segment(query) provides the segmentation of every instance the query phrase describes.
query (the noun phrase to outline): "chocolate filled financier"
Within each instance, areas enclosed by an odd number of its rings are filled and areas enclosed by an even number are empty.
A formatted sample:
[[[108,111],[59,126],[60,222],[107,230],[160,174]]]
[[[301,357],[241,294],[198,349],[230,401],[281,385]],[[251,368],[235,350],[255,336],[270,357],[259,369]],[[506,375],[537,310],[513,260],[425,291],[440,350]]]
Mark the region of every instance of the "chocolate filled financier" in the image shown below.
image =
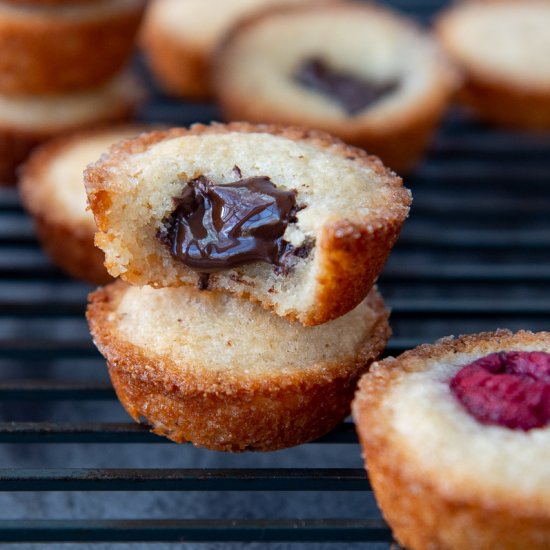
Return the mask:
[[[212,79],[225,119],[298,125],[323,130],[379,156],[386,165],[399,172],[411,169],[424,151],[448,103],[456,84],[455,74],[432,39],[407,19],[383,8],[364,3],[334,1],[266,10],[251,16],[231,29],[219,46],[214,56]]]
[[[211,449],[233,451],[278,449],[318,438],[347,417],[357,378],[383,350],[390,334],[387,311],[377,290],[367,288],[354,305],[344,294],[349,290],[345,261],[340,274],[337,260],[353,253],[355,273],[366,273],[361,264],[372,258],[372,247],[384,247],[374,255],[375,270],[386,256],[407,213],[410,196],[399,179],[373,158],[326,135],[294,129],[239,124],[203,126],[148,134],[117,147],[86,173],[89,200],[99,225],[98,243],[107,251],[107,266],[136,284],[152,283],[165,288],[135,287],[119,281],[91,295],[87,315],[95,344],[106,358],[117,394],[132,418],[148,423],[154,431],[178,442],[189,441]],[[304,315],[323,314],[323,325],[306,327],[268,311],[270,304],[253,303],[279,294],[297,311],[308,292],[318,296],[316,276],[329,281],[330,299],[304,311]],[[222,288],[218,280],[241,283],[246,290]],[[303,217],[299,226],[300,215],[309,209],[310,221]],[[340,217],[344,207],[347,222]],[[317,269],[307,264],[321,262]]]
[[[108,272],[133,284],[166,287],[190,285],[227,292],[256,302],[280,315],[307,325],[318,325],[345,314],[364,300],[379,274],[407,216],[411,199],[400,178],[384,167],[378,159],[322,133],[292,128],[237,123],[229,125],[216,124],[149,134],[121,145],[86,170],[85,178],[89,202],[98,226],[96,244],[105,251]]]
[[[375,496],[398,542],[410,550],[440,549],[445,550],[544,550],[550,545],[550,333],[512,332],[501,330],[497,332],[443,339],[432,345],[423,345],[396,358],[388,358],[376,365],[361,380],[353,404],[353,413]]]

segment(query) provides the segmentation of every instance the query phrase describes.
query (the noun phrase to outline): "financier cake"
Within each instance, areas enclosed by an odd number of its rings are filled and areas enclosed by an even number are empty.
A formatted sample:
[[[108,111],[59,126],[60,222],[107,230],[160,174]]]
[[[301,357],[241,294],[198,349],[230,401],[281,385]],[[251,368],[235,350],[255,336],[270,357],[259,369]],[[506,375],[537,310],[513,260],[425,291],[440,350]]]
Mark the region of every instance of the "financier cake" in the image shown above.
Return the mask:
[[[321,324],[349,312],[365,298],[379,274],[407,216],[411,199],[400,178],[384,167],[378,159],[322,133],[293,128],[237,123],[229,125],[214,124],[142,135],[115,148],[85,172],[89,203],[99,228],[95,244],[105,251],[107,271],[133,284],[160,287],[190,285],[212,290],[221,290],[255,301],[287,318],[308,325]]]
[[[437,22],[438,33],[444,47],[463,75],[464,85],[459,95],[460,99],[482,118],[492,122],[512,127],[535,130],[550,130],[550,3],[546,0],[494,0],[456,5],[441,16]]]
[[[456,83],[455,74],[432,39],[408,20],[392,12],[370,4],[337,1],[272,9],[253,15],[233,27],[219,46],[214,58],[213,83],[225,119],[298,125],[326,131],[379,156],[386,165],[399,172],[412,168],[425,149],[447,105]]]
[[[22,204],[32,217],[42,245],[53,261],[73,277],[97,284],[103,284],[111,279],[104,266],[104,253],[93,245],[96,228],[92,213],[86,210],[87,200],[83,179],[83,171],[89,163],[95,161],[113,144],[152,128],[144,126],[118,126],[82,131],[57,138],[39,147],[30,157],[23,167],[19,181]]]
[[[89,91],[51,96],[8,96],[0,95],[0,182],[4,184],[15,183],[15,169],[35,146],[61,134],[108,123],[122,121],[129,118],[143,99],[144,93],[142,86],[131,74],[122,73],[101,87]]]
[[[154,432],[178,442],[190,441],[196,445],[223,451],[270,451],[316,439],[331,430],[347,416],[358,377],[383,350],[389,336],[388,313],[379,294],[374,290],[355,309],[338,319],[318,327],[304,327],[272,314],[256,304],[224,293],[200,291],[192,287],[163,288],[137,287],[118,281],[91,294],[87,315],[94,341],[107,360],[111,377],[119,399],[132,417],[151,426]]]
[[[147,11],[142,34],[142,42],[150,67],[163,87],[171,94],[191,99],[209,99],[213,94],[210,79],[210,64],[212,54],[218,42],[229,28],[241,17],[267,6],[310,2],[316,0],[152,0]]]
[[[425,345],[377,364],[361,380],[352,407],[372,486],[379,504],[398,541],[409,550],[441,549],[452,550],[541,550],[549,548],[550,535],[550,333],[512,332],[502,330],[498,332],[443,339],[433,345]]]
[[[138,29],[145,4],[144,0],[101,0],[93,2],[59,3],[29,3],[25,6],[0,1],[0,93],[5,95],[60,94],[96,88],[104,84],[125,66],[133,49],[135,35]]]

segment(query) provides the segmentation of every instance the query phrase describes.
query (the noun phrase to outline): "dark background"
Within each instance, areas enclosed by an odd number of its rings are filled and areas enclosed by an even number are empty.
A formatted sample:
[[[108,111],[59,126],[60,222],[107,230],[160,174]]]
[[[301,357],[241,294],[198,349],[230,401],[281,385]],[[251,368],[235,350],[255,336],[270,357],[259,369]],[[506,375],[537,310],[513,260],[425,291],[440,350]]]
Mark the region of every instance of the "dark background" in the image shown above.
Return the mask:
[[[349,427],[325,443],[310,444],[277,453],[233,455],[216,453],[170,443],[135,429],[111,392],[105,364],[92,345],[83,315],[88,287],[62,276],[43,255],[13,189],[0,190],[0,468],[125,468],[223,468],[337,468],[351,476],[349,481],[330,483],[322,472],[309,470],[311,476],[318,475],[317,491],[278,491],[284,485],[275,475],[263,486],[272,490],[249,492],[223,491],[53,491],[9,492],[11,488],[60,489],[80,488],[62,480],[48,486],[42,481],[18,482],[12,479],[25,474],[0,469],[0,539],[7,537],[13,525],[5,520],[198,519],[381,519],[362,475],[360,450]],[[379,283],[392,312],[394,334],[387,353],[393,353],[443,336],[502,328],[542,330],[548,327],[550,276],[549,254],[550,224],[550,135],[527,135],[494,129],[473,121],[458,110],[451,111],[424,162],[405,181],[415,197],[411,217]],[[180,125],[219,119],[215,106],[184,104],[168,99],[152,89],[152,98],[140,114],[143,120]],[[389,3],[425,22],[444,1],[400,1]],[[365,538],[366,524],[349,523],[348,537]],[[213,540],[196,548],[219,548],[219,536],[206,528],[202,537]],[[308,548],[353,548],[350,541],[331,544],[312,543]],[[269,548],[297,548],[303,545],[280,542]],[[296,528],[292,538],[309,537],[304,529]],[[121,488],[120,481],[113,480],[101,488]],[[84,434],[67,433],[78,422]],[[387,549],[389,543],[356,546]],[[47,443],[48,437],[73,443]],[[81,443],[85,439],[95,442],[109,439],[112,443]],[[164,548],[160,543],[149,543],[146,548]],[[249,548],[263,548],[267,544],[258,542]],[[234,543],[227,548],[242,548],[243,543]],[[231,488],[244,487],[237,479]],[[361,491],[339,491],[354,486]],[[20,530],[12,537],[24,537]],[[144,443],[126,443],[132,439]]]

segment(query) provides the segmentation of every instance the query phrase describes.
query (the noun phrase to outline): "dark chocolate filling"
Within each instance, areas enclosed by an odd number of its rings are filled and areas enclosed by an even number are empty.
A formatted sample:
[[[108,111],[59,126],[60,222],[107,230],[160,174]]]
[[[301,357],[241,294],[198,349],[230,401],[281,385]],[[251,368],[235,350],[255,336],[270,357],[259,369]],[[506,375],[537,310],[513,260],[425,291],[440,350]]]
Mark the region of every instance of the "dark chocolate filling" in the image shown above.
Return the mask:
[[[294,74],[294,79],[305,87],[323,94],[337,102],[344,108],[349,115],[355,115],[371,105],[384,96],[395,91],[400,84],[396,79],[383,83],[368,81],[354,74],[336,69],[328,65],[322,58],[313,57],[305,60]]]
[[[300,248],[296,249],[282,238],[289,223],[297,222],[296,215],[300,208],[296,203],[296,190],[287,191],[277,188],[268,177],[256,177],[241,179],[232,183],[219,185],[204,176],[200,176],[186,185],[180,198],[175,199],[176,207],[171,216],[165,220],[158,236],[162,243],[169,247],[172,255],[188,267],[200,273],[199,288],[208,288],[208,274],[233,268],[253,262],[264,262],[274,265],[283,273],[292,267],[294,256],[303,254]]]

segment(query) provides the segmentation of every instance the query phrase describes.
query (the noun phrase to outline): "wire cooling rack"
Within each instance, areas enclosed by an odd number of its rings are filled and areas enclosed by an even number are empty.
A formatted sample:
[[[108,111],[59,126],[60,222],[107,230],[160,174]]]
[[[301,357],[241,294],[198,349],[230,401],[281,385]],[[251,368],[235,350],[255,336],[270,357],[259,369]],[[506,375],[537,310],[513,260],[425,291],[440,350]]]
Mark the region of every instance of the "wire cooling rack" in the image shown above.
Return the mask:
[[[119,405],[107,377],[105,364],[93,346],[83,317],[88,287],[63,276],[52,266],[41,251],[14,189],[1,189],[0,202],[0,541],[7,542],[153,542],[197,541],[202,542],[334,542],[339,548],[356,542],[371,543],[373,548],[387,548],[392,538],[373,501],[353,427],[350,420],[317,442],[291,450],[271,454],[225,455],[173,444],[130,422]],[[453,112],[447,118],[424,163],[405,181],[415,194],[412,215],[379,283],[391,310],[394,335],[386,352],[393,354],[446,335],[507,328],[548,329],[550,285],[550,135],[526,135],[492,129]],[[180,104],[155,92],[140,118],[180,125],[219,118],[213,106]],[[424,20],[443,2],[394,2]]]

